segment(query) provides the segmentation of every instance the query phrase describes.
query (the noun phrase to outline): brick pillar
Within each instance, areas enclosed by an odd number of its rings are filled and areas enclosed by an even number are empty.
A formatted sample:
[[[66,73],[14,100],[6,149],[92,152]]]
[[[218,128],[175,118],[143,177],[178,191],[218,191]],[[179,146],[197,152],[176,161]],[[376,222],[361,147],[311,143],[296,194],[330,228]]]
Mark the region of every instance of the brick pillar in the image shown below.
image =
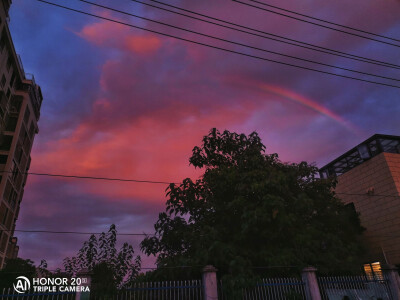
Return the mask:
[[[203,299],[206,300],[218,300],[218,289],[217,278],[216,274],[217,270],[216,268],[210,265],[207,265],[207,266],[203,268],[203,274],[202,278],[203,288]]]
[[[90,290],[91,286],[91,273],[87,270],[82,270],[77,274],[76,278],[80,278],[82,281],[81,286],[89,287]],[[77,292],[75,298],[75,300],[89,300],[90,298],[90,292]]]
[[[393,299],[394,300],[400,300],[400,279],[397,267],[393,265],[384,265],[382,266],[382,270],[384,277],[384,279],[388,280],[388,282]]]
[[[316,274],[317,269],[313,267],[307,267],[302,270],[302,280],[305,284],[305,288],[306,300],[321,300],[321,298],[318,284]]]

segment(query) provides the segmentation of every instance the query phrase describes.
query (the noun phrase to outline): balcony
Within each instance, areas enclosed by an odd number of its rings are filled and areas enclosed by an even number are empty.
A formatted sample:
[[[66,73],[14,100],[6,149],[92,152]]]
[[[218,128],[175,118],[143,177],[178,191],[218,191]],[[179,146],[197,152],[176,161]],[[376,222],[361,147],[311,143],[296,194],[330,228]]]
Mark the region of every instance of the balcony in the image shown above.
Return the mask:
[[[338,176],[350,170],[377,155],[383,152],[388,153],[400,153],[400,136],[378,134],[373,135],[373,136],[326,165],[319,170],[321,178],[327,178],[331,176]]]

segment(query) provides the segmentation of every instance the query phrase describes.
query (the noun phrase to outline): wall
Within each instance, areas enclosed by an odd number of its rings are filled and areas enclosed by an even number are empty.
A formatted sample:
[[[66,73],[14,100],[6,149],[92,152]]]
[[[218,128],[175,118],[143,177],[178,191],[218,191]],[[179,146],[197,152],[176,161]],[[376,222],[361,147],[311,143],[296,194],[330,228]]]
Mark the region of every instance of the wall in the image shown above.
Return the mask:
[[[381,153],[338,177],[338,184],[336,188],[339,197],[346,203],[353,202],[356,209],[360,214],[361,223],[367,229],[365,233],[365,240],[369,249],[368,258],[368,262],[379,261],[385,262],[385,255],[389,263],[394,264],[400,264],[400,154],[385,153]],[[358,194],[356,195],[347,195],[349,194]]]

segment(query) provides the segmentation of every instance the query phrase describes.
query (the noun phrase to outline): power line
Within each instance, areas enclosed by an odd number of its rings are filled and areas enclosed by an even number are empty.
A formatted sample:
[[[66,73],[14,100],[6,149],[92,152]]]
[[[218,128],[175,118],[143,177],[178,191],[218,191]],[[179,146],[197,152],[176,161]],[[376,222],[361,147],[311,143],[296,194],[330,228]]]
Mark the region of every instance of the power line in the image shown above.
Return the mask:
[[[177,184],[179,183],[161,181],[145,180],[132,179],[118,178],[105,177],[87,176],[71,175],[59,174],[43,173],[29,172],[25,172],[21,174],[30,175],[42,176],[55,177],[70,178],[81,179],[102,180],[110,181],[131,182],[141,183],[160,184]],[[15,173],[17,172],[7,171],[0,171],[0,173]]]
[[[119,21],[109,18],[93,14],[83,11],[60,5],[55,3],[49,2],[42,0],[37,0],[37,1],[51,5],[61,8],[79,13],[119,24],[142,30],[164,36],[187,42],[194,44],[203,46],[219,50],[230,53],[232,53],[260,60],[271,62],[278,64],[306,70],[313,71],[318,73],[330,75],[354,80],[379,85],[391,87],[395,88],[400,89],[400,86],[369,80],[354,77],[345,75],[342,75],[330,72],[302,66],[275,60],[249,54],[216,46],[192,40],[175,36],[173,35],[160,32],[142,27]]]
[[[383,41],[369,37],[354,33],[339,29],[324,25],[309,21],[299,18],[295,17],[282,13],[277,12],[269,9],[264,8],[237,0],[232,0],[232,1],[245,5],[262,10],[268,12],[282,16],[293,19],[310,24],[328,29],[343,33],[350,35],[355,36],[369,40],[385,44],[397,47],[400,47],[400,45],[395,44]]]
[[[372,59],[336,50],[300,41],[275,34],[270,33],[246,26],[213,17],[169,4],[160,1],[154,0],[149,0],[154,2],[183,11],[213,20],[242,28],[253,31],[255,31],[251,32],[233,27],[217,23],[192,16],[147,3],[137,0],[131,0],[131,1],[155,8],[172,13],[189,18],[201,21],[210,24],[244,33],[255,36],[299,47],[310,50],[358,61],[395,69],[400,69],[400,65],[395,64]],[[263,35],[258,34],[254,32],[262,33]]]
[[[155,20],[130,13],[99,4],[85,0],[77,0],[79,1],[109,10],[144,20],[165,26],[184,31],[198,35],[217,40],[244,47],[277,55],[306,62],[312,63],[342,70],[355,73],[381,78],[400,82],[400,79],[393,78],[355,70],[315,61],[281,53],[279,52],[268,50],[261,48],[221,38],[211,35],[198,32],[188,29]]]
[[[66,234],[85,235],[99,235],[106,232],[89,232],[69,231],[60,231],[42,230],[14,230],[14,232],[31,233],[40,233],[59,234]],[[153,236],[156,234],[138,233],[118,233],[117,231],[116,235],[125,236]],[[0,228],[0,232],[3,231],[11,232],[13,230],[1,230]]]
[[[140,270],[149,270],[168,269],[176,269],[189,268],[193,268],[204,267],[204,265],[198,265],[188,266],[185,265],[181,266],[174,266],[154,267],[140,267]],[[6,271],[3,269],[4,270],[0,270],[0,273],[4,274],[7,273],[11,273],[9,274],[16,273],[22,273],[20,272],[29,273],[33,273],[38,271],[36,270],[31,270],[25,269],[27,270],[22,269],[18,271]],[[57,269],[50,269],[42,268],[43,271],[56,272],[60,271],[61,273],[65,273],[66,271],[61,268]],[[278,266],[276,267],[280,267],[282,266]]]
[[[318,21],[341,27],[344,28],[353,30],[383,38],[395,41],[400,42],[400,40],[390,37],[385,36],[367,31],[348,26],[337,23],[319,18],[307,15],[294,11],[286,9],[280,7],[255,0],[248,0],[256,3],[266,6],[274,8],[278,10],[284,11],[287,12],[304,17]]]
[[[15,232],[28,233],[37,233],[42,234],[40,233],[49,234],[64,234],[85,235],[99,235],[107,232],[91,232],[69,231],[62,231],[40,230],[14,230],[14,233]],[[400,238],[400,234],[389,235],[385,234],[379,235],[381,234],[368,234],[368,232],[361,235],[361,236],[365,237],[380,238],[380,237],[385,238]],[[121,236],[156,236],[155,232],[151,234],[147,233],[118,233],[117,231],[116,235]],[[13,230],[2,230],[0,228],[0,232],[4,231],[5,232],[12,232]],[[201,236],[206,236],[204,235],[198,235]]]
[[[182,183],[174,182],[161,181],[145,180],[134,179],[116,178],[107,177],[85,176],[73,175],[57,174],[45,173],[29,172],[25,172],[20,174],[28,175],[45,176],[52,177],[69,178],[78,179],[101,180],[111,181],[132,182],[138,183],[161,184],[176,184],[178,185]],[[400,197],[400,195],[393,195],[377,194],[355,193],[345,193],[335,192],[336,195],[362,196],[375,197]],[[17,172],[7,171],[0,171],[0,173],[7,173],[14,174]]]

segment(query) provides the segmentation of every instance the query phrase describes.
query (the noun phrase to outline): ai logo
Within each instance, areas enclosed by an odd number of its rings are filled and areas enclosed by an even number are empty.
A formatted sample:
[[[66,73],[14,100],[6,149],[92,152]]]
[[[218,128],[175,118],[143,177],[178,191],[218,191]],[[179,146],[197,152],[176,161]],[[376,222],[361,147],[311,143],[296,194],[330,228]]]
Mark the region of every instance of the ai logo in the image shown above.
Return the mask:
[[[30,283],[29,279],[23,276],[20,276],[15,279],[17,279],[17,283],[15,284],[13,284],[14,290],[18,293],[24,293],[30,290]]]

